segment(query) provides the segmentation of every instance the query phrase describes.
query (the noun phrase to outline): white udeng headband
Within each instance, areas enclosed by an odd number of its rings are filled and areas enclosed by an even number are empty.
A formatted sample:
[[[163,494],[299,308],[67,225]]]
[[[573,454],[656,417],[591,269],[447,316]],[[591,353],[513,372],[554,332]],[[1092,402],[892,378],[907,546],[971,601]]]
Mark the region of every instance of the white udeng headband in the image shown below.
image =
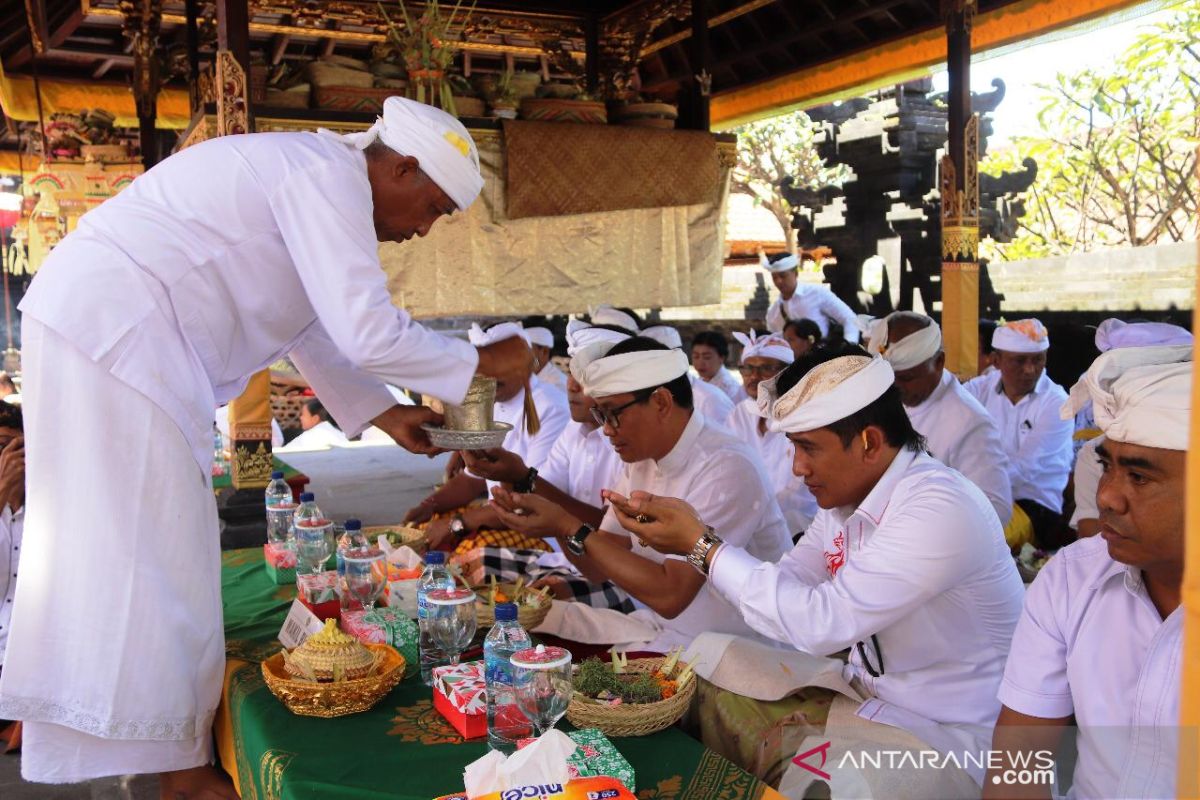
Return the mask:
[[[613,356],[605,355],[596,358],[581,368],[582,378],[576,375],[586,394],[596,399],[663,385],[687,373],[690,365],[687,356],[680,350],[652,350],[626,353]]]
[[[841,356],[811,369],[794,387],[780,397],[775,396],[775,388],[779,376],[760,383],[757,400],[760,415],[766,417],[768,430],[789,433],[800,433],[819,429],[852,415],[880,397],[894,382],[894,370],[883,357]]]
[[[665,346],[675,349],[682,348],[682,340],[678,330],[671,326],[665,325],[655,325],[643,329],[638,335],[654,340]]]
[[[772,263],[765,254],[760,254],[760,266],[771,272],[782,272],[797,268],[799,264],[799,258],[794,254],[790,254]]]
[[[527,341],[532,345],[536,345],[550,348],[554,348],[554,336],[551,330],[544,327],[536,326],[523,329]]]
[[[525,338],[524,330],[520,324],[512,322],[503,322],[484,331],[478,323],[473,323],[468,332],[469,343],[478,347],[493,344],[510,338],[519,337]]]
[[[1142,446],[1184,451],[1188,449],[1192,360],[1192,345],[1173,345],[1114,349],[1098,357],[1081,380],[1072,387],[1069,398],[1060,411],[1063,419],[1070,419],[1091,400],[1096,424],[1112,440]]]
[[[880,354],[891,364],[894,371],[900,371],[913,368],[935,357],[942,349],[943,342],[940,327],[932,319],[927,327],[917,330],[895,343],[889,343],[888,322],[894,315],[890,315],[872,326],[868,348],[871,352]]]
[[[752,328],[749,333],[733,332],[733,338],[743,345],[739,363],[744,364],[749,358],[756,357],[771,358],[788,364],[793,363],[795,355],[789,344],[778,334],[770,333],[758,335]]]
[[[996,328],[993,334],[992,341],[992,347],[1002,351],[1020,353],[1035,353],[1047,351],[1050,345],[1048,333],[1045,327],[1038,319],[1026,319],[1007,323]]]
[[[574,320],[568,324],[567,333],[568,355],[574,358],[582,350],[588,346],[603,342],[613,344],[632,337],[631,333],[620,332],[604,328],[595,327],[580,321]]]

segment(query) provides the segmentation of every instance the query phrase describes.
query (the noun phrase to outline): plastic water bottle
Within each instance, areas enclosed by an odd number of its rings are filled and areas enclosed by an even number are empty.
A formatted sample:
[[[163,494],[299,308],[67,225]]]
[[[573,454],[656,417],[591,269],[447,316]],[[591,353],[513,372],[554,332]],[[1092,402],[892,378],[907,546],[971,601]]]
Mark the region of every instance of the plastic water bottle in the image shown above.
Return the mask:
[[[418,582],[417,593],[421,679],[427,685],[433,685],[432,672],[433,668],[447,664],[448,660],[436,645],[427,620],[427,609],[426,596],[428,592],[440,589],[450,589],[454,587],[454,581],[445,564],[445,552],[431,551],[425,555],[425,568]]]
[[[509,754],[516,750],[517,741],[532,735],[531,723],[518,706],[515,694],[514,678],[510,659],[514,653],[532,646],[531,638],[517,620],[517,605],[510,603],[498,603],[495,607],[495,624],[485,639],[484,646],[488,741],[489,748]]]
[[[229,462],[226,456],[226,450],[224,438],[219,428],[214,422],[213,433],[214,459],[214,474],[220,475],[224,475],[228,472]]]
[[[370,547],[369,539],[362,532],[361,520],[356,519],[347,519],[344,525],[344,533],[337,539],[336,556],[336,566],[338,575],[337,590],[342,610],[350,610],[352,604],[350,595],[345,580],[345,565],[344,556],[347,551],[355,549],[366,549]]]
[[[293,519],[297,556],[297,575],[323,572],[324,563],[332,553],[334,546],[332,535],[332,522],[325,518],[315,501],[315,495],[309,491],[301,495],[299,505],[295,510]]]
[[[267,520],[267,531],[268,541],[274,544],[283,544],[294,543],[294,535],[292,527],[294,513],[298,506],[294,501],[291,489],[283,479],[283,472],[272,472],[272,478],[265,491],[265,505]]]

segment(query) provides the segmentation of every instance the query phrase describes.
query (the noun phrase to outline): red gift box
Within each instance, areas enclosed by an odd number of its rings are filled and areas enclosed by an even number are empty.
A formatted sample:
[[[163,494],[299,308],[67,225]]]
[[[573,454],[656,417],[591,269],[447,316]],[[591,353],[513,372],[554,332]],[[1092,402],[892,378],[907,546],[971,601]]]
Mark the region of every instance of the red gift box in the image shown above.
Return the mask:
[[[433,693],[433,706],[459,733],[465,739],[473,739],[485,737],[487,733],[487,719],[486,714],[467,714],[457,709],[445,695],[435,689]]]

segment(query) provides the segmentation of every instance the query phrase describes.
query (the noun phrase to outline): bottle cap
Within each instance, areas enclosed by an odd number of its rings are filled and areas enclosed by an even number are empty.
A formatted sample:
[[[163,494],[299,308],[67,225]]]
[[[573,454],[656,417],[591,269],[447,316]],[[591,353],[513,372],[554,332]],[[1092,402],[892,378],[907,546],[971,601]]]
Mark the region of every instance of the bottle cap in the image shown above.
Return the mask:
[[[441,551],[431,551],[426,553],[425,558],[425,564],[430,565],[441,565],[445,563],[445,553]]]
[[[283,471],[273,471],[271,474],[271,480],[279,480],[283,479],[284,475]]]
[[[344,528],[347,532],[352,531],[359,531],[362,527],[361,521],[357,519],[347,519],[344,524]]]
[[[496,603],[494,612],[496,622],[507,621],[515,621],[518,617],[517,608],[516,604],[510,603]]]
[[[315,495],[310,492],[306,492],[301,494],[300,499],[301,502],[311,502],[315,501]]]

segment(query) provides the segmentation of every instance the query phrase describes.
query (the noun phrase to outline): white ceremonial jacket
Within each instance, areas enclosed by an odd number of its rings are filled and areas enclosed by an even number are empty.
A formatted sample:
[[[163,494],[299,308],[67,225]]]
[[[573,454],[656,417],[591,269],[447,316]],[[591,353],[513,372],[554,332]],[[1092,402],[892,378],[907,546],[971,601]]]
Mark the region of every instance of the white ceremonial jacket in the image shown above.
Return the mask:
[[[612,489],[627,497],[634,489],[685,500],[727,541],[768,562],[777,562],[790,546],[791,540],[757,452],[748,444],[740,442],[725,428],[712,425],[695,411],[671,452],[657,462],[650,459],[626,465]],[[699,633],[710,632],[756,636],[737,610],[736,602],[720,595],[706,582],[688,607],[674,619],[666,619],[647,608],[640,608],[633,615],[649,617],[661,631],[659,637],[643,647],[650,652],[666,652],[677,646],[688,646]],[[669,559],[686,560],[681,556],[665,556],[633,539],[632,552],[659,564]],[[600,527],[606,531],[628,536],[610,507]],[[619,585],[621,576],[611,576]]]
[[[986,751],[1000,707],[996,695],[1025,593],[999,523],[984,494],[961,475],[924,453],[901,452],[858,508],[822,509],[800,542],[777,564],[762,561],[739,547],[721,545],[710,568],[710,583],[737,608],[755,631],[808,653],[824,657],[851,647],[843,678],[860,683],[871,696],[858,710],[858,716],[905,729],[941,752]]]
[[[527,432],[524,409],[524,388],[511,400],[495,403],[494,420],[511,424],[514,428],[504,437],[503,448],[521,457],[527,466],[541,471],[555,443],[571,419],[566,394],[562,390],[533,376],[529,382],[540,425],[537,433],[531,435]],[[497,483],[488,480],[488,495]]]
[[[345,432],[352,437],[394,402],[384,381],[454,402],[461,401],[477,366],[477,353],[469,344],[428,331],[392,305],[380,265],[364,154],[352,147],[311,133],[265,133],[217,138],[192,146],[157,165],[118,195],[89,212],[46,260],[21,304],[22,311],[63,336],[92,360],[163,409],[180,428],[205,474],[212,457],[212,410],[239,395],[251,375],[288,354]]]
[[[969,380],[964,387],[989,413],[996,422],[1008,460],[1008,469],[1014,500],[1031,500],[1053,511],[1062,513],[1064,492],[1074,460],[1073,436],[1074,422],[1060,419],[1060,409],[1067,399],[1067,393],[1043,372],[1033,392],[1022,398],[1014,405],[1003,391],[1002,374],[998,371]]]
[[[982,490],[995,509],[1003,526],[1008,524],[1012,514],[1012,488],[1009,476],[1008,461],[996,423],[988,412],[962,386],[954,374],[945,369],[938,386],[924,402],[914,407],[905,407],[913,426],[926,440],[931,454],[948,466],[960,472]]]
[[[708,386],[719,390],[728,397],[733,406],[747,397],[743,384],[739,377],[726,368],[722,366],[710,381],[698,381]]]
[[[734,408],[734,401],[720,388],[703,380],[699,376],[689,372],[689,377],[693,390],[693,406],[695,410],[703,415],[710,422],[726,426]]]
[[[727,426],[740,440],[757,447],[771,482],[775,497],[787,523],[789,531],[793,536],[806,530],[812,522],[819,510],[817,502],[801,478],[795,475],[793,470],[794,446],[782,432],[767,431],[765,435],[759,433],[759,422],[762,418],[757,411],[757,401],[747,398],[736,406]]]
[[[1133,800],[1175,797],[1178,744],[1184,608],[1180,605],[1164,620],[1148,595],[1139,569],[1112,560],[1103,537],[1095,536],[1072,543],[1053,556],[1030,586],[998,697],[1003,704],[1017,712],[1040,718],[1074,717],[1079,729],[1078,751],[1070,797],[1091,798],[1118,797]]]
[[[856,344],[860,337],[857,317],[851,308],[824,285],[798,284],[791,298],[785,301],[782,297],[777,298],[767,310],[766,321],[769,332],[782,333],[787,321],[806,318],[817,324],[824,339],[828,334],[829,322],[837,322],[842,326],[845,340]]]

